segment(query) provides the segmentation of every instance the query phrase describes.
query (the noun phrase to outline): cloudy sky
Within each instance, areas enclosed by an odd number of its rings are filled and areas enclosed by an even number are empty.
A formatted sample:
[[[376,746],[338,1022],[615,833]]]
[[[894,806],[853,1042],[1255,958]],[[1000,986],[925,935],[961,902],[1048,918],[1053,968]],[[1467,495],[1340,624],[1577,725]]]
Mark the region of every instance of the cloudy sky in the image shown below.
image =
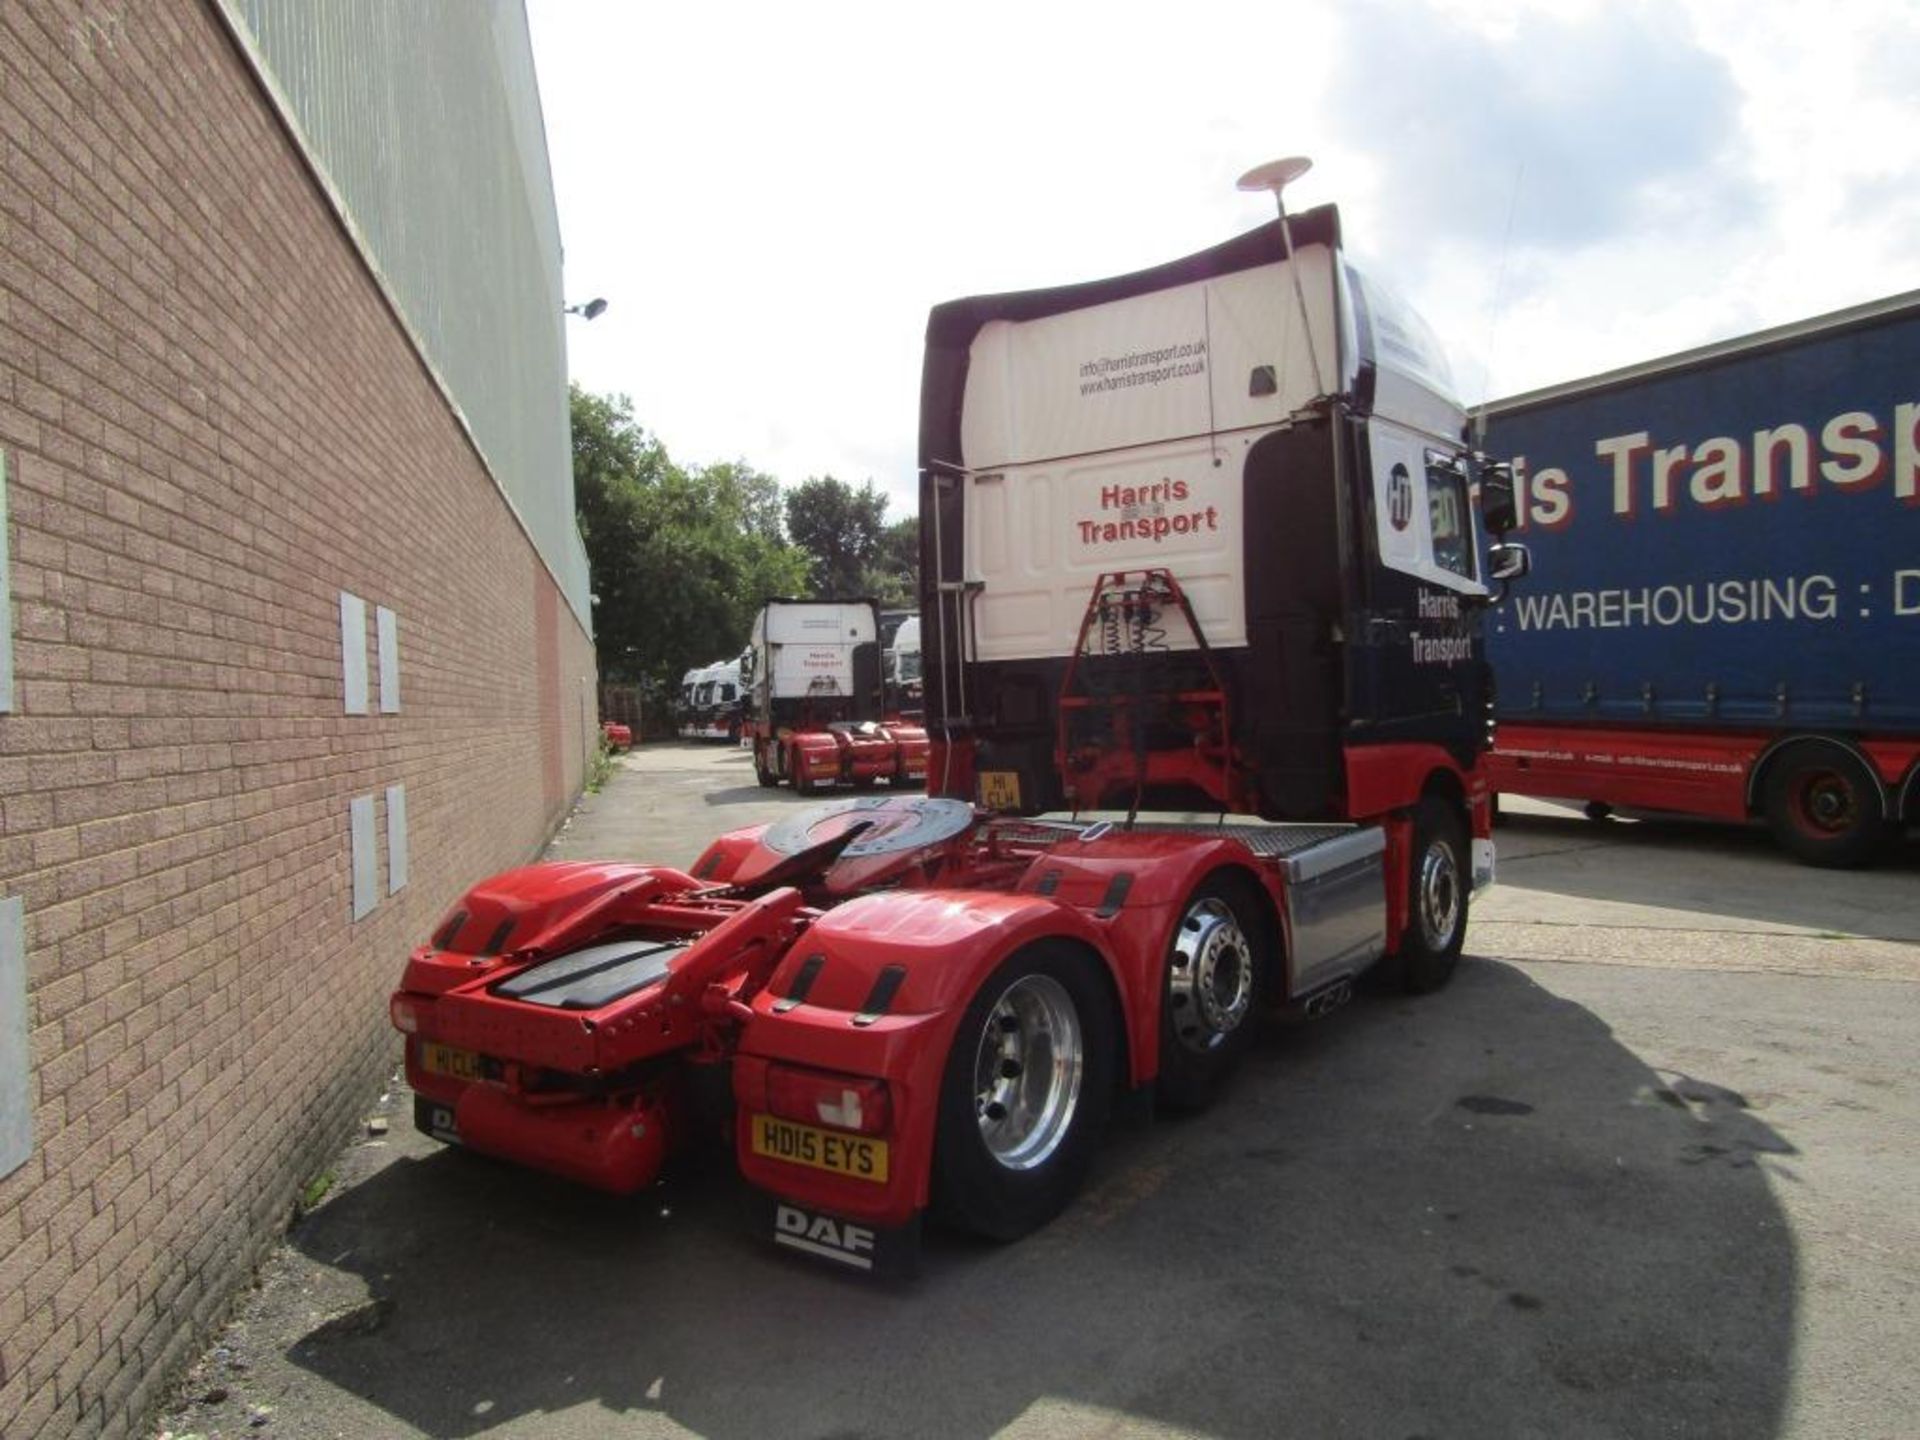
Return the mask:
[[[1271,218],[1269,200],[1235,192],[1234,178],[1257,162],[1297,152],[1315,160],[1288,205],[1340,204],[1348,250],[1419,308],[1449,346],[1457,389],[1467,401],[1515,393],[1920,287],[1920,5],[1911,0],[1696,0],[1506,3],[1489,0],[1362,0],[1155,4],[633,4],[628,0],[528,0],[572,299],[606,296],[611,309],[593,323],[570,322],[571,369],[588,389],[631,395],[637,417],[684,464],[744,459],[790,483],[823,473],[884,486],[900,515],[912,508],[919,350],[928,307],[962,295],[1096,279],[1185,255]]]

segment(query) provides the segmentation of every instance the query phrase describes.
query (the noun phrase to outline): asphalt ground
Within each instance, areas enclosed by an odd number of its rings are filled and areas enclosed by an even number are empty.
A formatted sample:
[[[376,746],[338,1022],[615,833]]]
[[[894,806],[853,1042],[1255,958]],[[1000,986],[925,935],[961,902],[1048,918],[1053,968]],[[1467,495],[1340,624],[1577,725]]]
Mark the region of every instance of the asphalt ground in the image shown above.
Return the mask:
[[[412,1131],[404,1092],[368,1102],[392,1127],[343,1154],[334,1190],[290,1234],[162,1422],[171,1435],[606,1437],[1363,1436],[1398,1440],[1538,1436],[1909,1437],[1920,1434],[1920,1247],[1913,1198],[1920,1175],[1920,1088],[1911,1058],[1920,1000],[1920,852],[1911,840],[1876,871],[1834,874],[1797,867],[1755,832],[1667,820],[1592,821],[1551,805],[1509,800],[1499,834],[1501,884],[1476,902],[1462,969],[1437,996],[1364,998],[1323,1020],[1270,1023],[1228,1093],[1203,1117],[1116,1124],[1085,1192],[1051,1227],[1008,1247],[930,1231],[920,1276],[901,1285],[869,1283],[778,1252],[747,1225],[745,1193],[723,1155],[695,1159],[644,1195],[619,1201],[439,1146]],[[662,745],[630,755],[557,837],[552,854],[691,862],[712,834],[818,803],[758,789],[743,751]]]

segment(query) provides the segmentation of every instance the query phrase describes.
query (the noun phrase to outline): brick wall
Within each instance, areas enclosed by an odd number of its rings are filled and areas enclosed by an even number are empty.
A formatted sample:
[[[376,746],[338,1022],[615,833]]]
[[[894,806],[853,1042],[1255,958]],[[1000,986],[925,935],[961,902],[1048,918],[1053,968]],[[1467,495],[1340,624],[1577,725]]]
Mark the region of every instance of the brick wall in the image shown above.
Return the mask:
[[[0,11],[0,440],[7,468],[17,696],[0,723],[0,894],[25,900],[34,1154],[0,1184],[0,1431],[11,1437],[124,1432],[136,1423],[172,1367],[192,1352],[287,1216],[296,1193],[343,1141],[396,1055],[384,1003],[405,952],[468,882],[530,855],[578,788],[592,729],[593,652],[211,10],[190,0],[113,4],[10,0]],[[352,921],[348,803],[406,785],[410,883],[378,906]],[[339,592],[397,612],[402,710],[365,715],[344,715]]]

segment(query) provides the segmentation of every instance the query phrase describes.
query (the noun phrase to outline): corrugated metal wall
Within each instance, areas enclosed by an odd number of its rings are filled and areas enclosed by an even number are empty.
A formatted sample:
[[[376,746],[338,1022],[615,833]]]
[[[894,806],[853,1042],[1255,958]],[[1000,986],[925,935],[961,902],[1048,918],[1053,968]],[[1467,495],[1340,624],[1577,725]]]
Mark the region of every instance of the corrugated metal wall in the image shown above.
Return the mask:
[[[573,516],[560,239],[527,23],[522,0],[219,0],[222,10],[251,53],[471,434],[583,625],[592,631],[587,564]]]

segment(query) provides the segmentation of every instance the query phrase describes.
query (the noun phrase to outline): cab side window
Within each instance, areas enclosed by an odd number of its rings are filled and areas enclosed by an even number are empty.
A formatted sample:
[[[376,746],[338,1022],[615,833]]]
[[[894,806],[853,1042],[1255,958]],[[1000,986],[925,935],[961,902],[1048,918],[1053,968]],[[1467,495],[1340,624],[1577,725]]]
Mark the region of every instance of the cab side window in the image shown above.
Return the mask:
[[[1440,568],[1468,579],[1476,579],[1472,524],[1468,506],[1467,482],[1463,467],[1429,454],[1427,469],[1427,485],[1433,562]]]

